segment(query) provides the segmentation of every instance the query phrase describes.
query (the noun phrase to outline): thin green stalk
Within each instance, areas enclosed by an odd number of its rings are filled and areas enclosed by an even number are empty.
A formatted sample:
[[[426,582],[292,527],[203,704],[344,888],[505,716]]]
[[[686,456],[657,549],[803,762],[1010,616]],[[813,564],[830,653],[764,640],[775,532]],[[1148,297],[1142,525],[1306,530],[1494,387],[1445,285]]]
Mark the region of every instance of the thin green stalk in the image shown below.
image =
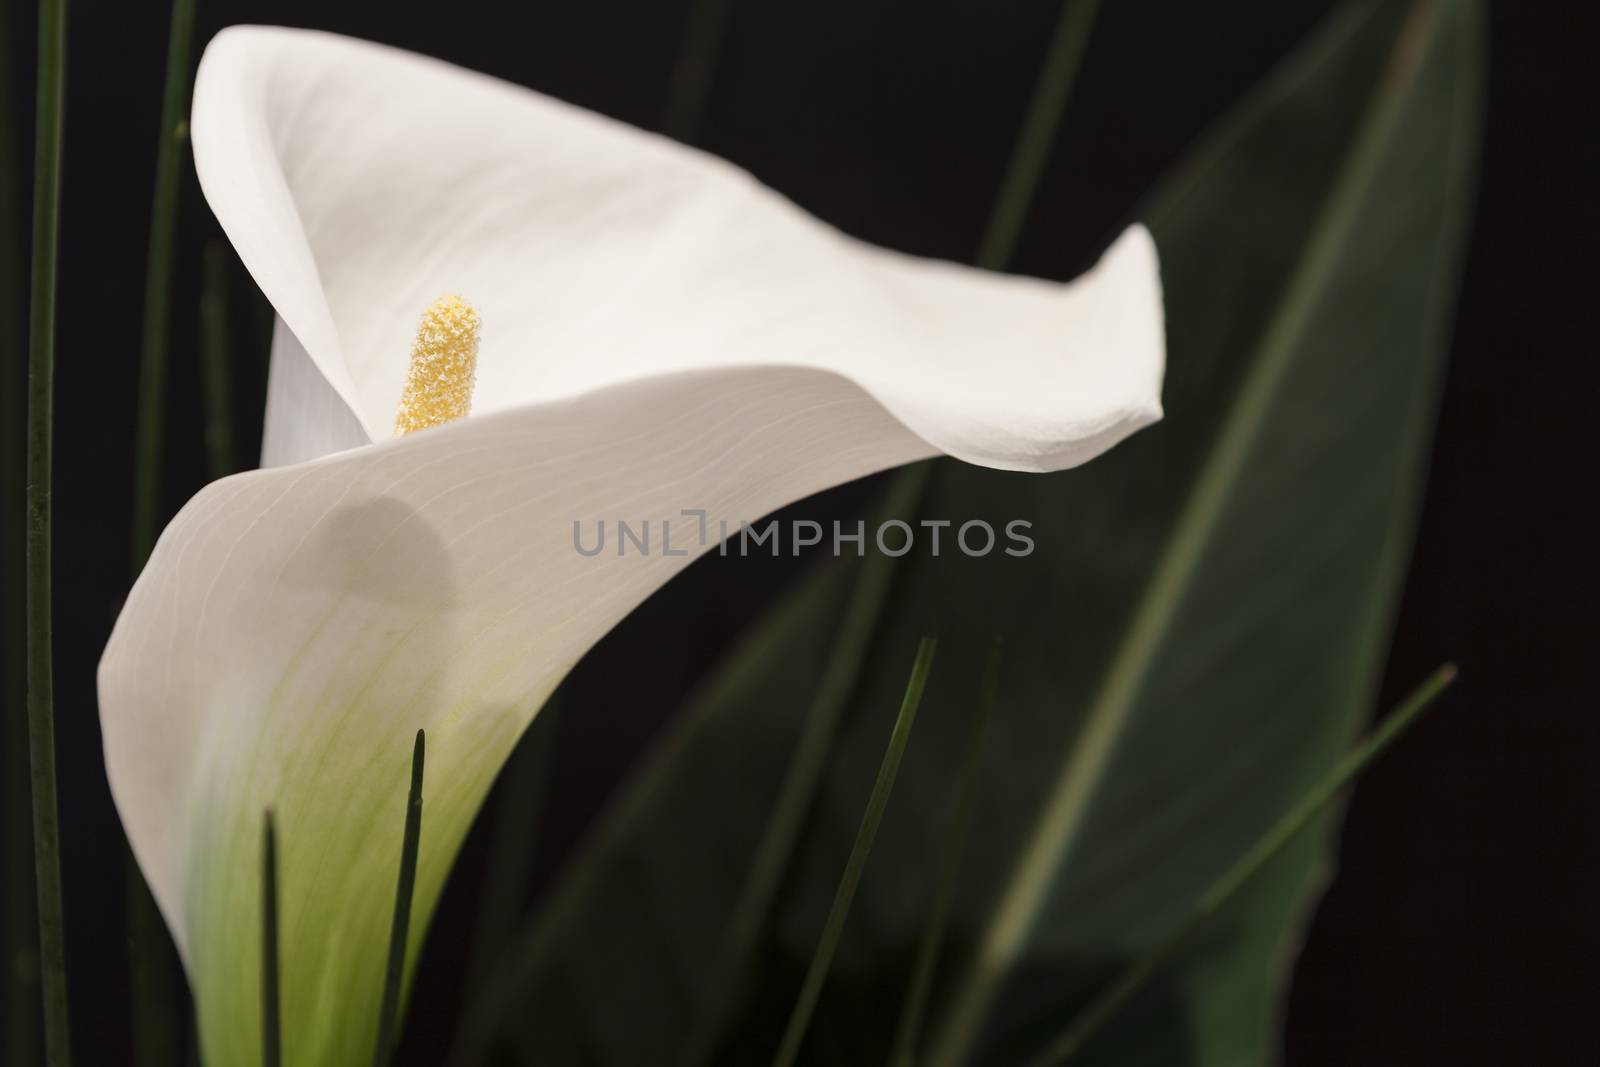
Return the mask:
[[[239,471],[234,424],[234,391],[230,352],[227,277],[228,268],[227,251],[220,241],[207,243],[204,254],[200,308],[200,372],[204,410],[204,436],[208,473],[213,480]]]
[[[55,756],[51,624],[51,484],[55,337],[65,62],[65,0],[40,0],[29,353],[26,530],[27,699],[41,979],[46,1060],[49,1067],[66,1067],[70,1062],[70,1048]]]
[[[262,902],[261,981],[262,1067],[279,1067],[281,1056],[281,1030],[280,995],[278,881],[274,817],[270,808],[264,815],[262,855]]]
[[[823,774],[839,723],[855,691],[897,569],[897,557],[875,554],[864,560],[784,778],[730,916],[693,1025],[677,1062],[686,1066],[707,1063],[735,1012],[758,941]],[[930,473],[929,464],[916,464],[898,473],[881,513],[885,518],[912,514]]]
[[[506,766],[485,871],[484,887],[477,902],[478,917],[471,946],[465,989],[469,1000],[489,982],[498,953],[513,937],[521,915],[532,872],[539,815],[544,800],[561,703],[559,693],[546,702]]]
[[[136,576],[153,546],[159,524],[165,391],[170,340],[171,302],[182,155],[188,141],[186,115],[190,90],[190,56],[195,0],[174,0],[171,16],[161,122],[159,134],[146,277],[134,465],[133,569]]]
[[[161,119],[159,129],[146,278],[140,372],[135,417],[131,570],[135,578],[148,558],[160,524],[162,453],[174,259],[183,152],[186,145],[194,0],[174,0],[171,15]],[[161,1067],[178,1061],[181,1054],[180,1008],[182,986],[175,951],[143,876],[130,856],[126,869],[132,1011],[136,1062],[145,1067]]]
[[[1102,993],[1032,1062],[1029,1067],[1052,1067],[1065,1062],[1084,1047],[1138,992],[1291,841],[1318,817],[1329,804],[1404,733],[1456,679],[1456,667],[1446,664],[1415,690],[1361,742],[1348,752],[1310,791],[1302,796],[1252,847],[1207,889],[1181,924]]]
[[[1002,642],[996,637],[986,664],[978,710],[972,722],[950,816],[946,847],[932,905],[888,1062],[891,1067],[912,1067],[942,949],[960,869],[962,855],[976,805],[989,724],[997,701]]]
[[[1018,238],[1029,213],[1087,45],[1100,0],[1067,0],[1062,12],[999,193],[977,257],[978,266],[1000,270],[1011,260]]]
[[[899,766],[907,746],[938,642],[925,636],[920,643],[900,710],[818,944],[774,1061],[774,1067],[791,1067],[797,1057],[847,919],[855,892],[862,876],[893,789]]]
[[[732,0],[694,0],[667,91],[668,101],[661,124],[662,132],[686,144],[694,141],[703,117],[732,8]]]
[[[419,728],[415,737],[411,777],[386,972],[373,1059],[373,1067],[384,1067],[390,1062],[397,1039],[397,1023],[418,857],[423,798],[422,792],[425,756],[425,732]]]
[[[11,19],[12,5],[0,5],[0,500],[4,517],[0,525],[0,714],[4,714],[5,778],[5,877],[6,923],[1,961],[7,992],[5,1045],[0,1052],[10,1064],[37,1063],[40,1057],[39,990],[25,676],[25,568],[24,523],[17,518],[25,513],[25,383],[27,375],[26,304],[26,245],[21,168],[26,155],[15,133],[19,129]]]

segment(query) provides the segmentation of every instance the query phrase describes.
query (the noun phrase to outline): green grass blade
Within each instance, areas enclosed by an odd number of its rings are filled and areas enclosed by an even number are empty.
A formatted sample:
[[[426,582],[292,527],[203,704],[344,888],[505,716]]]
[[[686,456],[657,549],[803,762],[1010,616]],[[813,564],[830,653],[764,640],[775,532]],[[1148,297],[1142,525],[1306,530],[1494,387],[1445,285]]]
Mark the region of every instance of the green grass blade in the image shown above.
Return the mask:
[[[949,916],[960,872],[964,844],[970,828],[981,775],[988,728],[997,700],[1002,644],[997,637],[986,664],[979,703],[967,743],[947,829],[947,845],[922,941],[888,1062],[891,1067],[913,1067],[915,1054],[944,943]]]
[[[1422,684],[1281,817],[1254,845],[1210,886],[1178,928],[1110,985],[1029,1066],[1050,1067],[1067,1062],[1195,936],[1259,871],[1314,820],[1355,779],[1396,741],[1456,679],[1456,667],[1446,664]]]
[[[281,1034],[278,902],[277,898],[278,878],[274,818],[270,809],[264,815],[262,865],[261,1019],[262,1031],[262,1067],[279,1067],[281,1059]]]
[[[208,474],[214,480],[240,470],[234,427],[234,390],[230,348],[227,278],[228,267],[226,247],[220,241],[211,241],[205,248],[200,303],[200,371],[204,409],[204,437]]]
[[[1066,0],[990,219],[977,258],[977,265],[990,269],[1002,269],[1010,260],[1030,210],[1084,55],[1100,0]]]
[[[708,999],[703,1004],[678,1061],[687,1067],[708,1062],[736,1009],[758,942],[826,766],[833,739],[856,686],[896,572],[896,557],[875,553],[864,560],[792,758],[737,899],[706,990]],[[879,517],[896,518],[914,513],[931,467],[918,463],[898,473]]]
[[[51,621],[51,482],[55,343],[65,61],[65,0],[40,0],[28,385],[26,527],[27,700],[41,981],[46,1059],[48,1067],[68,1067],[70,1048],[55,755]]]
[[[935,639],[925,636],[920,643],[899,713],[817,947],[774,1061],[775,1067],[791,1067],[797,1057],[847,919],[856,889],[861,879],[892,791],[899,767],[910,738],[937,644]]]
[[[419,728],[415,739],[411,779],[387,964],[373,1062],[374,1067],[383,1067],[390,1061],[398,1036],[397,1030],[400,998],[403,982],[412,901],[415,883],[423,802],[422,792],[425,756],[425,732]]]
[[[25,705],[25,554],[23,524],[14,519],[24,498],[26,341],[26,255],[22,168],[26,155],[16,136],[19,128],[11,18],[12,5],[0,5],[0,500],[4,500],[7,518],[0,527],[0,714],[4,715],[5,776],[6,922],[1,962],[6,982],[6,1036],[2,1052],[8,1063],[26,1064],[39,1061],[39,996],[27,715]]]

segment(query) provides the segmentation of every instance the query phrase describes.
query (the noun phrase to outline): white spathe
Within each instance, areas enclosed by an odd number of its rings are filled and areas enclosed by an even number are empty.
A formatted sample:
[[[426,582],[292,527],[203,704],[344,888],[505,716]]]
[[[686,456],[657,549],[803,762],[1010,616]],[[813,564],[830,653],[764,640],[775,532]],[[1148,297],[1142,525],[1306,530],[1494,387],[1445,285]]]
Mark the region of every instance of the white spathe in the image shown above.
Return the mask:
[[[208,46],[196,82],[191,132],[202,189],[235,248],[277,311],[263,464],[203,489],[168,526],[122,611],[99,668],[101,717],[110,786],[135,853],[182,953],[197,998],[206,1063],[219,1067],[259,1060],[259,855],[262,812],[274,809],[279,835],[285,1063],[338,1064],[364,1060],[373,1042],[414,731],[428,730],[427,779],[412,958],[459,843],[506,756],[558,680],[610,628],[700,552],[691,518],[673,526],[674,556],[662,554],[657,520],[651,555],[576,552],[572,524],[672,518],[691,508],[735,525],[840,482],[939,453],[1007,470],[1055,470],[1086,461],[1159,416],[1165,342],[1155,247],[1140,226],[1127,231],[1088,275],[1067,284],[993,274],[869,247],[820,223],[728,163],[514,86],[379,45],[305,31],[239,26]],[[473,416],[397,440],[390,433],[420,310],[450,291],[470,298],[484,320]]]

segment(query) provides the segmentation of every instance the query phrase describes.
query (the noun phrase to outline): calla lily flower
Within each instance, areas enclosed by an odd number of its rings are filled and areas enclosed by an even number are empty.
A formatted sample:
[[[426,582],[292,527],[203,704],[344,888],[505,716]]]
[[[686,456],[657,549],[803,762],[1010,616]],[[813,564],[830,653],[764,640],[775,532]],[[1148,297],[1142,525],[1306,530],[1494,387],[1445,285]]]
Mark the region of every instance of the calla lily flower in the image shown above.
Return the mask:
[[[1050,471],[1082,463],[1159,417],[1165,341],[1155,247],[1142,227],[1125,232],[1091,272],[1068,284],[999,275],[869,247],[819,222],[731,165],[648,133],[432,59],[316,32],[233,27],[210,43],[197,75],[191,127],[197,173],[214,214],[276,312],[262,467],[204,488],[168,526],[129,596],[100,663],[98,683],[108,779],[130,843],[176,941],[197,999],[204,1059],[214,1067],[259,1062],[259,840],[265,809],[278,824],[284,1060],[299,1065],[365,1062],[374,1042],[414,731],[428,730],[427,799],[409,947],[413,960],[454,855],[503,762],[558,681],[603,634],[702,551],[695,517],[671,524],[671,552],[636,550],[575,551],[573,523],[676,518],[687,508],[735,525],[852,478],[941,453],[1003,470]],[[470,416],[396,436],[420,317],[443,294],[464,294],[478,351]]]

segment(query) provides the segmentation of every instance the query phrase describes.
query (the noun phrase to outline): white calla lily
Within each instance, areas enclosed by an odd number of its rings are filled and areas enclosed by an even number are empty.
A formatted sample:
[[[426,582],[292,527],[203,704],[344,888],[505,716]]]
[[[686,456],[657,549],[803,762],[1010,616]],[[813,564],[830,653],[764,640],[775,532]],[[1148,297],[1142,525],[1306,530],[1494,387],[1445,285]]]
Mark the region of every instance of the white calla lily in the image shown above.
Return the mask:
[[[302,1065],[362,1062],[373,1044],[414,731],[428,730],[427,800],[410,945],[413,958],[455,852],[502,763],[557,682],[606,631],[702,551],[692,518],[672,525],[673,553],[628,551],[576,552],[573,523],[669,518],[693,508],[734,524],[873,471],[940,453],[1011,470],[1052,470],[1083,462],[1157,417],[1165,348],[1155,248],[1141,227],[1128,231],[1091,272],[1070,285],[999,275],[874,249],[833,231],[727,163],[539,95],[419,56],[314,32],[234,27],[207,48],[196,83],[191,133],[201,187],[227,234],[277,312],[262,469],[208,485],[171,522],[127,600],[99,667],[101,717],[109,782],[131,844],[180,949],[197,999],[205,1062],[218,1067],[259,1060],[259,842],[263,810],[275,810],[279,843],[285,1061]],[[483,320],[472,416],[397,439],[392,431],[419,314],[444,293],[465,293]]]

